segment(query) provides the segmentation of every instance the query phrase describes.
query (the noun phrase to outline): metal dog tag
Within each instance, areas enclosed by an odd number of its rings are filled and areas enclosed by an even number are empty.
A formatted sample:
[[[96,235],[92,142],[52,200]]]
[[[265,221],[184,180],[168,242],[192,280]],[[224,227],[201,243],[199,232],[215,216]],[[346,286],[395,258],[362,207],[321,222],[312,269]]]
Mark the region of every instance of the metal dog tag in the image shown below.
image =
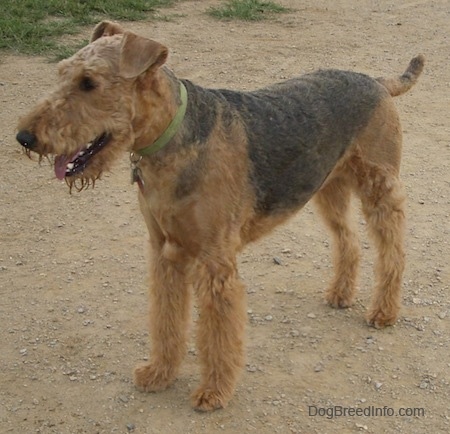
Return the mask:
[[[131,184],[138,183],[142,183],[142,175],[141,171],[138,167],[134,166],[131,171]]]
[[[131,184],[137,183],[141,191],[143,191],[144,185],[144,183],[141,169],[137,166],[140,161],[141,161],[142,157],[143,156],[137,155],[133,152],[131,154],[130,152],[131,172]]]

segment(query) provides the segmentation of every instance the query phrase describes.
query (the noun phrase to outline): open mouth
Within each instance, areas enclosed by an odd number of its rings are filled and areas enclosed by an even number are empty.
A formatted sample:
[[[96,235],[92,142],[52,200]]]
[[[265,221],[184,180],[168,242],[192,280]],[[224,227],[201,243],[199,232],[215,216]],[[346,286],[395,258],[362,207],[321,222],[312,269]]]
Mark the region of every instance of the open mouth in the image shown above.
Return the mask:
[[[83,172],[87,166],[90,159],[108,144],[111,138],[111,135],[107,133],[103,133],[83,148],[71,155],[57,155],[55,158],[55,174],[58,179],[62,180],[66,177],[73,176]]]

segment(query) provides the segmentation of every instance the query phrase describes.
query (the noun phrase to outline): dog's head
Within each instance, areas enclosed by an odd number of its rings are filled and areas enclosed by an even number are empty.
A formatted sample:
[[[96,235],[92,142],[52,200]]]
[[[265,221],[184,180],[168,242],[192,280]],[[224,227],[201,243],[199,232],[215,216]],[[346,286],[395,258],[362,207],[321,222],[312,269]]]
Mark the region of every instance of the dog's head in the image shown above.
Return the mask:
[[[83,188],[100,177],[102,172],[109,169],[122,151],[130,151],[140,146],[149,145],[145,141],[152,139],[159,129],[159,124],[166,121],[163,110],[168,104],[160,104],[165,92],[163,76],[160,71],[168,56],[168,49],[159,43],[126,31],[118,24],[106,21],[96,25],[90,43],[71,57],[59,63],[56,85],[52,92],[19,121],[17,139],[29,155],[31,151],[50,158],[54,163],[55,176],[59,179],[65,179],[68,184]]]

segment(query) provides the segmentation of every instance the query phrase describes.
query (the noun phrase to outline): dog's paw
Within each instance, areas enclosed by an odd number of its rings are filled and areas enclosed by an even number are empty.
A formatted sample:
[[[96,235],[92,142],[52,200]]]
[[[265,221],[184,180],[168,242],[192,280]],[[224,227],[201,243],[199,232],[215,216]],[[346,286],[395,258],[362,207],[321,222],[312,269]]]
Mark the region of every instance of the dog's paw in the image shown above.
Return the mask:
[[[372,309],[367,315],[367,321],[368,325],[379,329],[383,328],[387,326],[391,326],[395,324],[399,316],[395,313],[388,313],[380,309]]]
[[[342,292],[338,292],[333,290],[329,290],[326,294],[325,299],[327,303],[328,304],[334,308],[347,308],[353,305],[354,301],[354,297],[350,294],[346,295],[342,294]]]
[[[156,392],[164,390],[174,382],[175,378],[173,375],[170,375],[167,369],[159,369],[157,365],[149,363],[136,367],[134,371],[134,382],[137,388],[142,391],[147,392]]]
[[[195,410],[204,412],[209,411],[213,411],[218,409],[225,408],[228,402],[219,392],[206,388],[200,387],[197,391],[192,394],[192,405]]]

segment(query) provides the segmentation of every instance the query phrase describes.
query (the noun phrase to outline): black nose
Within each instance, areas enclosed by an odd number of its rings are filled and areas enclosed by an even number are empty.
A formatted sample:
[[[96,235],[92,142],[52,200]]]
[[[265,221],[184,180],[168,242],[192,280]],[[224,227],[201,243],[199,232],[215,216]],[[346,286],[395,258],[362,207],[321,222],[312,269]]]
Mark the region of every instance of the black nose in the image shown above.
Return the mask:
[[[30,150],[34,148],[36,144],[37,140],[36,136],[32,133],[26,130],[23,130],[19,131],[16,137],[17,140],[21,145]]]

